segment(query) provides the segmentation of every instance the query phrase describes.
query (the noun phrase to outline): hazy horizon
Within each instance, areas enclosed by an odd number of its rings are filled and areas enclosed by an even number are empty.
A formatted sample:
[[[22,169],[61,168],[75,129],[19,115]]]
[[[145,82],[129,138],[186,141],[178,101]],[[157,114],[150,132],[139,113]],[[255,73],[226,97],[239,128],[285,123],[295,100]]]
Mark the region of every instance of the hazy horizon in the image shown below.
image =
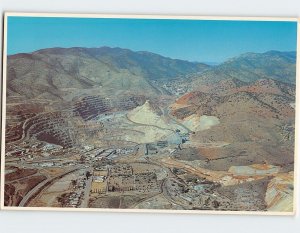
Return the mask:
[[[6,54],[9,56],[11,56],[23,53],[32,53],[37,52],[42,50],[53,49],[70,49],[77,48],[94,49],[98,49],[108,47],[106,48],[117,49],[130,50],[130,51],[139,53],[140,52],[145,52],[152,53],[168,58],[178,60],[180,60],[197,63],[202,63],[213,66],[220,64],[236,57],[238,57],[244,54],[251,53],[255,53],[257,52],[252,52],[250,51],[235,55],[236,56],[229,57],[227,58],[223,61],[218,62],[216,61],[195,61],[183,59],[175,57],[171,57],[162,55],[151,51],[142,50],[136,51],[131,49],[118,47],[113,47],[107,46],[103,45],[105,46],[95,47],[81,47],[77,46],[73,47],[58,47],[44,48],[40,48],[40,49],[28,52],[23,52],[11,54]],[[264,51],[256,54],[260,54],[267,53],[273,51],[284,53],[294,52],[296,53],[297,52],[296,50],[292,51],[287,51],[271,50],[267,50],[269,51]]]
[[[220,63],[228,59],[247,52],[262,53],[272,50],[281,51],[296,51],[296,44],[297,22],[270,21],[237,21],[213,20],[137,19],[81,18],[24,17],[8,16],[8,35],[7,54],[11,55],[19,53],[30,53],[41,49],[57,47],[69,48],[72,47],[84,47],[88,48],[108,46],[109,47],[117,47],[129,49],[133,51],[146,51],[158,54],[167,57],[195,62]]]

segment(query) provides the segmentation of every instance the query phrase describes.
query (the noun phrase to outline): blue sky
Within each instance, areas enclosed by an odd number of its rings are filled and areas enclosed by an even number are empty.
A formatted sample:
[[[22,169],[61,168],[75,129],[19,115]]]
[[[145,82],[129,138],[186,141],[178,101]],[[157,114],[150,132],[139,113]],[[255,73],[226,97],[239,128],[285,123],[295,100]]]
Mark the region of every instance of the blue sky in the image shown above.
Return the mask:
[[[56,47],[98,47],[105,46],[127,48],[136,51],[148,51],[160,54],[164,56],[192,61],[213,62],[221,62],[231,57],[247,52],[265,52],[270,50],[289,51],[296,51],[297,22],[247,21],[225,21],[203,20],[184,20],[110,19],[80,18],[23,17],[8,16],[8,37],[7,50],[9,55],[24,52],[32,52],[38,49]]]

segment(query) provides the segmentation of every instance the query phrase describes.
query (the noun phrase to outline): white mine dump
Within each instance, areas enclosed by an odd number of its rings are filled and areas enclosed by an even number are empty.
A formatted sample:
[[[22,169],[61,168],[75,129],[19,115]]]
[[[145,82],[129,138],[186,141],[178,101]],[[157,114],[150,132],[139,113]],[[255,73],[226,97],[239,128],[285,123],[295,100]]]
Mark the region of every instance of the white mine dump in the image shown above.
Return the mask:
[[[191,130],[194,131],[201,131],[209,129],[214,126],[220,124],[220,122],[218,118],[214,116],[210,116],[204,115],[200,116],[196,114],[193,114],[188,117],[184,119],[183,124]]]

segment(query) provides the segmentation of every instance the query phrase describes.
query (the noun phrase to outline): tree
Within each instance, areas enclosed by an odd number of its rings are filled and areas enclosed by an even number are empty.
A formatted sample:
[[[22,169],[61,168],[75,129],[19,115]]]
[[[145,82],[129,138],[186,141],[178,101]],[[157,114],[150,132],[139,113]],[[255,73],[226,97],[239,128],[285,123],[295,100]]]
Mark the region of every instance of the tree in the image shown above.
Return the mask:
[[[72,180],[71,182],[73,187],[74,186],[78,183],[77,182],[76,180]]]
[[[88,181],[89,178],[92,174],[91,175],[90,171],[86,171],[86,177]]]

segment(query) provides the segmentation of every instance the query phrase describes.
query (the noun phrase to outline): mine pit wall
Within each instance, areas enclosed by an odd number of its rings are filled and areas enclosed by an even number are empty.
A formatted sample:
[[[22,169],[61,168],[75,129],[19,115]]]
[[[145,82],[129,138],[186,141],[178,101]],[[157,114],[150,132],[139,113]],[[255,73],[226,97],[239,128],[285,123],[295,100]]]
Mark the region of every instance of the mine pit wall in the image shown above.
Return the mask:
[[[75,143],[74,134],[72,128],[73,128],[71,122],[67,120],[68,116],[58,112],[52,113],[45,113],[38,116],[34,117],[27,121],[24,125],[24,134],[29,138],[35,138],[41,141],[44,141],[50,143],[59,145],[65,148],[71,148]]]
[[[86,96],[74,103],[73,110],[76,116],[79,116],[86,121],[90,120],[94,118],[100,114],[103,114],[109,112],[121,111],[125,111],[133,109],[138,106],[143,104],[145,100],[145,97],[141,96],[128,96],[116,98],[107,98],[99,96]]]

